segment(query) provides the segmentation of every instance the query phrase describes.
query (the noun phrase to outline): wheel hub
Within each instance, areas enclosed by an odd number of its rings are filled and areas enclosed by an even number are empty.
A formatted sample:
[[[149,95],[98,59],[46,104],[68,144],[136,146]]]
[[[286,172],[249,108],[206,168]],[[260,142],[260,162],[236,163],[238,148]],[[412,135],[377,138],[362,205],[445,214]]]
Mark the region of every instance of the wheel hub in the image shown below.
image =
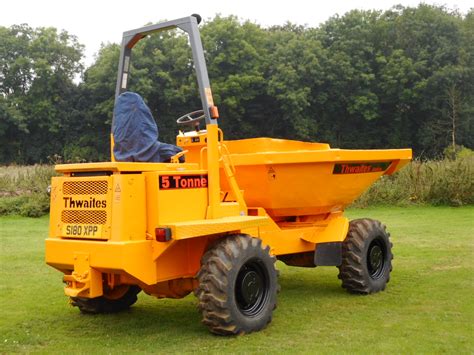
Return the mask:
[[[380,240],[374,240],[369,246],[367,257],[367,265],[370,277],[374,279],[379,278],[383,274],[384,268],[385,251],[382,244]]]
[[[257,299],[261,292],[262,281],[258,274],[254,271],[250,271],[245,274],[242,280],[241,287],[242,297],[245,302],[249,305],[253,304]]]
[[[106,299],[112,300],[116,300],[121,298],[127,293],[131,286],[127,285],[119,285],[112,289],[104,290],[105,291],[103,295]]]
[[[268,295],[268,277],[267,275],[258,261],[252,260],[243,265],[237,276],[235,287],[235,296],[238,309],[246,316],[256,316],[261,312],[265,305]]]
[[[382,251],[379,246],[374,246],[371,250],[369,258],[370,258],[371,265],[373,269],[377,269],[379,268],[381,263],[382,263]]]

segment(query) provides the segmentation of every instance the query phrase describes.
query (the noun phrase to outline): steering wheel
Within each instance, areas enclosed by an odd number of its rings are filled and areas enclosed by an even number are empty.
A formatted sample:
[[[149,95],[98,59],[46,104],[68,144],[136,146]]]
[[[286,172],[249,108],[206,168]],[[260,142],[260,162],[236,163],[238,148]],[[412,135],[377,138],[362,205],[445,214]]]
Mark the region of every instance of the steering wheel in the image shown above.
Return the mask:
[[[186,114],[180,117],[176,120],[178,126],[192,126],[197,129],[199,126],[199,122],[205,118],[205,115],[203,110],[198,110]]]

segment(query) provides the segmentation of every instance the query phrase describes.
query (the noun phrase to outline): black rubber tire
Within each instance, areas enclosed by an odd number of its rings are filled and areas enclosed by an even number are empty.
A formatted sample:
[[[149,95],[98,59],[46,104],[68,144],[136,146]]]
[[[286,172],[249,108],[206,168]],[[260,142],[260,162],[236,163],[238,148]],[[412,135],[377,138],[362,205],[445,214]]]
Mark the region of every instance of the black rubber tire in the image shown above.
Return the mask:
[[[390,234],[386,231],[386,227],[380,221],[369,219],[358,219],[350,222],[348,234],[343,244],[342,251],[342,263],[339,267],[339,273],[338,277],[342,280],[342,287],[351,293],[362,294],[369,294],[378,292],[384,290],[390,279],[390,273],[392,270],[392,263],[393,255],[391,249]]]
[[[142,290],[137,286],[130,286],[129,288],[122,297],[115,299],[110,299],[105,296],[101,296],[96,298],[91,298],[71,297],[71,304],[79,308],[82,313],[89,314],[110,313],[114,313],[122,311],[127,309],[134,304],[137,300],[137,294]]]
[[[278,279],[278,272],[275,267],[276,258],[270,255],[270,248],[262,246],[261,240],[244,235],[233,235],[220,240],[209,249],[203,256],[201,260],[201,268],[197,276],[199,284],[195,294],[199,301],[198,308],[203,318],[202,323],[206,325],[212,333],[223,335],[233,335],[249,333],[263,329],[271,322],[273,310],[276,308],[277,294],[279,290]]]

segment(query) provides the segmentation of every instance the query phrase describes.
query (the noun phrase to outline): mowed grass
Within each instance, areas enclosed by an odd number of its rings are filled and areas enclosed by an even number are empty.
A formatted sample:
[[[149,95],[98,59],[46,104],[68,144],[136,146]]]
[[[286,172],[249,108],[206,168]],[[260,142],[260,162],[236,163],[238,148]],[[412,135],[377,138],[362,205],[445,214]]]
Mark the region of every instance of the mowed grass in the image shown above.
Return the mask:
[[[394,245],[394,270],[386,291],[368,296],[349,295],[340,287],[336,267],[309,269],[288,267],[279,262],[281,291],[272,323],[263,331],[245,336],[223,337],[210,334],[200,321],[195,298],[191,295],[181,300],[158,300],[141,293],[138,301],[130,310],[120,314],[91,316],[80,314],[77,308],[70,307],[62,289],[61,274],[44,264],[44,240],[47,236],[48,218],[1,217],[0,225],[0,353],[18,352],[65,353],[114,353],[118,352],[167,353],[362,353],[472,353],[474,349],[474,272],[473,267],[474,245],[474,207],[459,208],[439,207],[375,208],[348,210],[350,218],[369,217],[382,220],[389,227]]]

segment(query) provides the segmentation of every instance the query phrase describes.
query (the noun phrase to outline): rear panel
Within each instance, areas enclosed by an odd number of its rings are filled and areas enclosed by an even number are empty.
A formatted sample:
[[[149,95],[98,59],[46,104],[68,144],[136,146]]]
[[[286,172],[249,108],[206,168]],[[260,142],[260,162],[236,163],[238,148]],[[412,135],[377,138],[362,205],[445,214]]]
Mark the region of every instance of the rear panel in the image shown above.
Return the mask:
[[[90,176],[86,177],[56,177],[52,178],[51,199],[50,237],[57,237],[79,239],[91,239],[106,240],[110,238],[112,217],[111,209],[112,201],[112,176]]]
[[[163,285],[158,283],[178,278],[190,278],[197,273],[207,238],[197,238],[186,240],[156,241],[155,236],[155,229],[177,221],[200,220],[206,218],[208,177],[204,170],[188,170],[184,172],[171,171],[167,172],[103,172],[101,176],[97,176],[98,172],[67,172],[65,176],[52,178],[51,190],[50,238],[46,242],[46,263],[64,272],[67,283],[66,292],[68,296],[94,297],[102,295],[101,287],[112,287],[108,282],[113,279],[113,283],[138,284],[153,294],[159,288],[162,295],[172,295],[172,291],[162,290]],[[110,275],[120,275],[119,279],[111,278]]]
[[[77,239],[124,241],[131,240],[146,240],[145,181],[143,174],[113,174],[101,176],[86,176],[76,177],[72,176],[56,177],[52,179],[51,200],[50,237]]]

